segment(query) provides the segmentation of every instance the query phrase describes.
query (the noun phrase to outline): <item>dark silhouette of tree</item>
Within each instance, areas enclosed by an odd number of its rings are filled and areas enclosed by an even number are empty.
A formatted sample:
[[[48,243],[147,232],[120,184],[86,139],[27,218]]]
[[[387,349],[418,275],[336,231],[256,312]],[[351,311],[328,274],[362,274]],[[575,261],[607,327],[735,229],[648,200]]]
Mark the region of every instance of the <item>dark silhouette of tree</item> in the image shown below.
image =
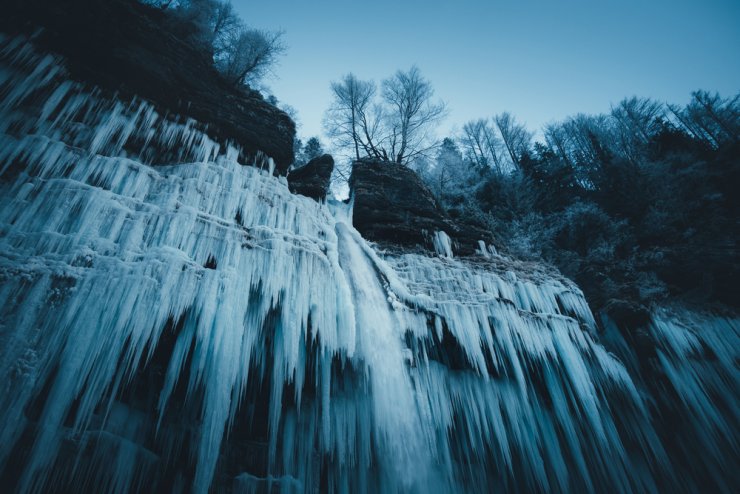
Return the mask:
[[[271,31],[247,28],[243,26],[227,34],[219,44],[219,52],[213,54],[216,66],[226,79],[233,84],[256,84],[268,74],[279,58],[287,50],[283,40],[284,33],[280,31]]]
[[[524,125],[517,123],[515,119],[511,114],[504,112],[493,119],[501,137],[503,143],[513,167],[520,167],[523,156],[529,151],[533,134],[526,129]]]
[[[372,114],[372,105],[376,92],[376,88],[373,82],[359,80],[354,74],[350,73],[343,77],[342,81],[330,83],[333,99],[332,104],[328,110],[324,119],[324,126],[327,133],[335,142],[338,147],[352,147],[355,159],[376,154],[373,142],[376,140],[377,130],[379,119]]]
[[[430,82],[423,77],[418,67],[413,66],[407,71],[398,71],[391,77],[383,81],[382,94],[386,109],[384,113],[385,135],[379,145],[383,157],[401,164],[409,162],[433,148],[435,143],[430,133],[434,126],[446,113],[445,103],[432,101],[434,93]]]
[[[229,82],[235,85],[242,84],[256,84],[269,74],[281,55],[286,51],[283,32],[249,28],[239,17],[229,0],[185,0],[177,2],[162,0],[151,0],[144,2],[169,12],[172,20],[176,21],[179,27],[176,31],[181,31],[185,27],[183,34],[194,42],[213,59],[215,66]]]
[[[360,80],[350,73],[340,81],[331,83],[333,101],[325,116],[324,125],[328,135],[334,139],[339,148],[352,148],[355,159],[370,157],[406,165],[427,154],[437,146],[432,133],[436,125],[446,114],[445,103],[432,101],[434,93],[430,82],[423,78],[419,69],[413,66],[409,71],[398,71],[391,77],[382,82],[380,100],[373,82]]]
[[[462,136],[460,140],[466,156],[476,167],[481,168],[491,167],[499,173],[504,173],[505,170],[503,154],[503,143],[500,137],[496,135],[496,129],[489,123],[488,119],[472,120],[464,124]]]
[[[315,136],[308,139],[303,149],[303,157],[307,162],[315,158],[324,154],[323,147],[318,137]]]

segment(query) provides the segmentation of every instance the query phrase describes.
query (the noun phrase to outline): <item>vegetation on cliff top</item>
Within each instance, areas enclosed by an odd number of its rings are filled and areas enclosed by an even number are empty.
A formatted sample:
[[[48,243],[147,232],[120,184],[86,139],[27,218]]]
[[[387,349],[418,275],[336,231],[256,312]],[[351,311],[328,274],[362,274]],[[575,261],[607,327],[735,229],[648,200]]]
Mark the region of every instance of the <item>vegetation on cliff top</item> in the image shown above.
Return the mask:
[[[596,309],[618,299],[647,305],[675,297],[694,303],[720,302],[736,307],[740,298],[737,287],[740,202],[736,189],[740,183],[740,96],[729,98],[697,90],[688,105],[681,107],[641,98],[625,99],[605,115],[579,115],[546,127],[535,142],[532,133],[508,114],[466,123],[460,136],[443,140],[434,159],[416,162],[416,167],[452,217],[472,219],[495,234],[506,249],[520,257],[550,261],[581,286]]]

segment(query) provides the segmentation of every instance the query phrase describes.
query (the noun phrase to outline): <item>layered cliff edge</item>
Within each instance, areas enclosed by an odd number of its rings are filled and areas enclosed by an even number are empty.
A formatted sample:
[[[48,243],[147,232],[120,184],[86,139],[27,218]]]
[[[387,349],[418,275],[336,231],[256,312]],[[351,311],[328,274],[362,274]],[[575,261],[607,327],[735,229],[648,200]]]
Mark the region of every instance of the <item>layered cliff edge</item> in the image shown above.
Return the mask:
[[[0,369],[5,383],[0,400],[0,481],[21,492],[107,491],[238,492],[587,492],[736,491],[738,486],[738,318],[658,308],[639,322],[603,320],[600,331],[579,289],[548,268],[500,256],[484,239],[446,220],[408,175],[388,174],[376,162],[355,168],[354,205],[317,201],[291,193],[288,180],[240,163],[240,152],[203,132],[199,123],[163,117],[151,103],[133,98],[116,99],[69,78],[57,58],[39,55],[21,38],[4,38],[0,90]],[[404,206],[400,199],[419,199],[423,212]]]
[[[295,136],[295,124],[286,113],[265,101],[259,93],[245,86],[237,87],[226,82],[217,72],[204,52],[166,27],[166,13],[132,0],[10,0],[3,5],[0,28],[6,35],[32,37],[34,45],[45,52],[63,57],[65,70],[70,78],[89,87],[101,90],[108,96],[115,95],[121,102],[143,99],[153,106],[162,117],[184,122],[188,118],[211,138],[223,146],[230,144],[240,151],[243,162],[253,161],[261,152],[273,159],[278,173],[285,174],[294,160],[293,143]],[[172,157],[160,156],[156,162],[161,163]]]

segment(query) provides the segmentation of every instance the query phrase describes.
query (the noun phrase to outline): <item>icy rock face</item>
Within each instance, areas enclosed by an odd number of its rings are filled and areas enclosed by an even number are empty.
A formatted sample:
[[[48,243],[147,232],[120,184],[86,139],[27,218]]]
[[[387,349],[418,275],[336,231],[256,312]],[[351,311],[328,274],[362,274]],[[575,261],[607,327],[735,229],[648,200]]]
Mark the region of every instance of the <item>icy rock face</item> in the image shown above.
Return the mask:
[[[35,44],[62,56],[67,60],[72,79],[96,85],[109,93],[118,92],[125,100],[135,95],[154,103],[161,114],[186,116],[207,125],[207,134],[221,144],[236,143],[245,160],[252,160],[257,152],[264,152],[274,159],[277,172],[284,175],[294,160],[293,144],[295,135],[295,124],[287,114],[265,101],[258,91],[226,82],[215,69],[209,56],[187,32],[187,21],[171,23],[156,5],[163,5],[162,1],[138,0],[11,0],[5,2],[0,22],[0,32],[21,33],[32,36]],[[187,2],[170,2],[171,6]]]
[[[651,423],[650,412],[624,365],[594,340],[595,320],[578,288],[540,267],[517,263],[489,251],[473,259],[379,251],[352,227],[351,205],[320,202],[290,193],[285,180],[236,162],[236,150],[222,149],[190,127],[163,122],[147,105],[125,107],[58,82],[58,68],[52,59],[38,60],[28,53],[0,71],[0,371],[0,481],[17,492],[451,492],[642,492],[681,486]],[[666,331],[671,350],[663,354],[676,384],[686,384],[687,407],[721,425],[723,420],[702,395],[702,382],[681,359],[697,346],[693,339]],[[182,164],[156,167],[144,164],[164,152],[180,153]],[[716,356],[729,370],[738,357],[728,352]],[[737,321],[729,321],[730,341],[736,343]]]

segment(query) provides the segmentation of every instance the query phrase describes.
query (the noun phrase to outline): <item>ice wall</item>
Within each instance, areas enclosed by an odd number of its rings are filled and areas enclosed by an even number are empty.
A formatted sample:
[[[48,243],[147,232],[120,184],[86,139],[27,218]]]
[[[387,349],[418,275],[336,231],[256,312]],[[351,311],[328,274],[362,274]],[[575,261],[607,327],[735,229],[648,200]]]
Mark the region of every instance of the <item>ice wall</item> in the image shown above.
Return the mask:
[[[646,399],[625,366],[596,341],[594,319],[579,289],[541,266],[519,263],[484,248],[478,258],[454,259],[445,234],[438,232],[439,256],[380,251],[365,241],[348,221],[350,204],[323,204],[289,193],[286,183],[266,170],[237,163],[235,150],[220,149],[191,123],[163,119],[145,102],[122,103],[69,82],[56,59],[36,56],[25,42],[3,39],[0,72],[0,374],[0,481],[17,492],[494,492],[652,492],[667,485],[682,490]],[[688,333],[674,332],[668,319],[655,321],[668,343],[661,361],[690,409],[721,434],[737,427],[701,396],[703,381],[680,361],[699,345]],[[713,338],[716,356],[730,370],[738,357],[722,348],[737,342],[737,321],[729,319]]]
[[[649,323],[641,328],[618,327],[613,320],[603,316],[603,341],[617,353],[636,384],[649,401],[656,432],[668,455],[670,477],[680,485],[674,489],[683,492],[736,492],[740,486],[740,374],[738,367],[740,360],[740,319],[733,313],[690,310],[680,307],[655,308]]]

